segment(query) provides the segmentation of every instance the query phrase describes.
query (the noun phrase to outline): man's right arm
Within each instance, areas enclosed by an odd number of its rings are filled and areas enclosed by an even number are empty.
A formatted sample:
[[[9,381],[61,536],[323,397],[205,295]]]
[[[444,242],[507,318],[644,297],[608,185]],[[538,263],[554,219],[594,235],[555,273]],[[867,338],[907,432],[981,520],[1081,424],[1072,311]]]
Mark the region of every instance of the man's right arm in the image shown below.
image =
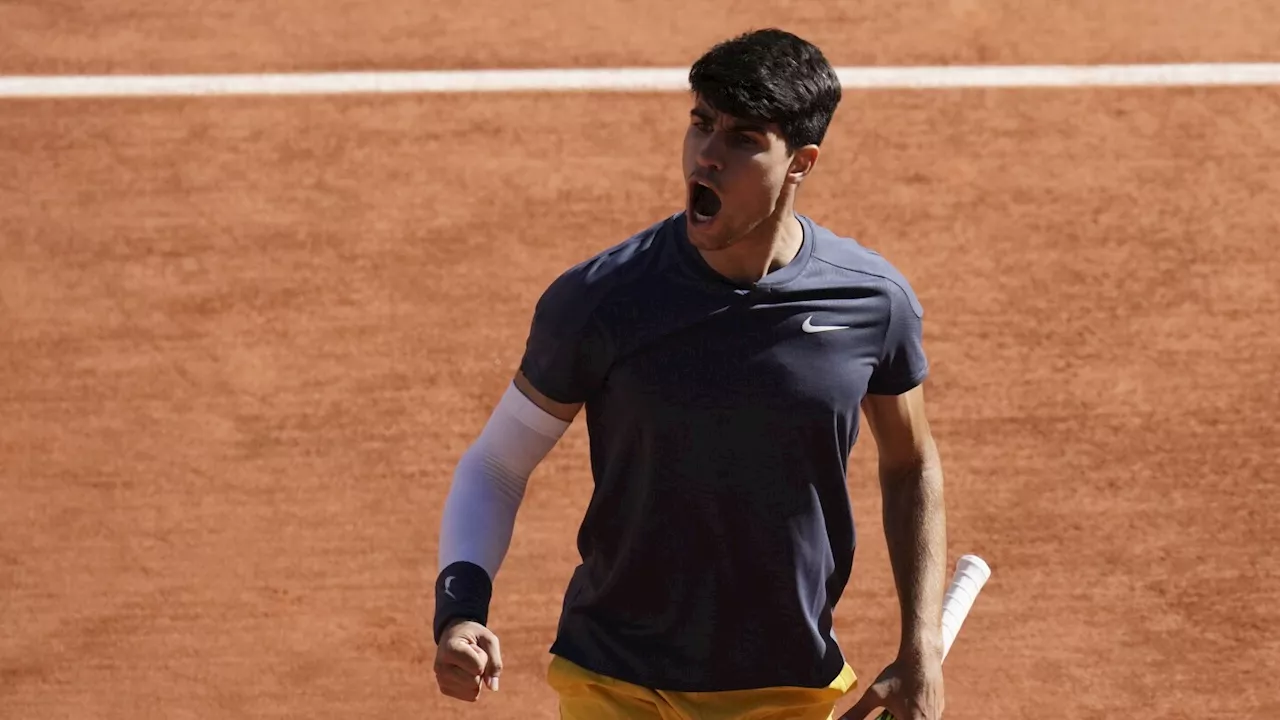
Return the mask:
[[[582,405],[558,403],[537,390],[521,372],[516,374],[480,434],[459,461],[442,516],[438,560],[440,570],[436,582],[436,607],[433,630],[438,647],[435,669],[442,693],[471,702],[477,699],[483,681],[496,690],[502,663],[497,639],[486,627],[493,580],[509,548],[515,520],[530,475],[570,425]]]
[[[436,671],[444,694],[474,702],[486,680],[494,690],[501,664],[496,636],[486,627],[492,584],[509,546],[516,517],[530,475],[563,435],[586,400],[599,390],[609,366],[611,346],[593,315],[600,287],[589,287],[584,265],[567,270],[548,286],[537,302],[519,368],[481,432],[459,461],[441,523],[434,629],[437,645]]]

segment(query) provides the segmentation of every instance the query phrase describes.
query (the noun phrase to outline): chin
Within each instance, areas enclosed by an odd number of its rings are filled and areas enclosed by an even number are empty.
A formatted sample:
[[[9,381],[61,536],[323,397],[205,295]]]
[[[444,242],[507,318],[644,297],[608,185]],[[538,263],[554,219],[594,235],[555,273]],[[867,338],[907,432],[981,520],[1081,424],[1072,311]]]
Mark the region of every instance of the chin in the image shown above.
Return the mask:
[[[723,226],[723,219],[719,217],[709,223],[696,223],[690,215],[686,220],[686,232],[689,242],[700,250],[707,251],[723,250],[734,244],[735,240],[731,233]]]

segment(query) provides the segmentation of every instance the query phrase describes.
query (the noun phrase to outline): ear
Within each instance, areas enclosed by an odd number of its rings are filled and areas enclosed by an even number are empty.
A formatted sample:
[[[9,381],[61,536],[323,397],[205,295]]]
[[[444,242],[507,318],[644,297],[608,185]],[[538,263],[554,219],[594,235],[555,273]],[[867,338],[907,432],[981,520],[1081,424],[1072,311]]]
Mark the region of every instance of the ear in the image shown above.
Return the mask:
[[[819,158],[820,152],[818,145],[807,145],[797,149],[793,154],[788,170],[787,181],[798,185],[812,172]]]

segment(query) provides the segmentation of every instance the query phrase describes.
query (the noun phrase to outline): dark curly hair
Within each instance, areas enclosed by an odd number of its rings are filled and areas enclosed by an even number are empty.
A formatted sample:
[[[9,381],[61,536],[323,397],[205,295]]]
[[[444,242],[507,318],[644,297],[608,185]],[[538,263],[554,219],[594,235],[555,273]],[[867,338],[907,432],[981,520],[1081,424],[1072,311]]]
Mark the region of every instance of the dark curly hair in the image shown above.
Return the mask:
[[[748,32],[714,46],[692,65],[689,74],[690,89],[719,111],[744,120],[778,124],[790,150],[807,145],[820,145],[842,96],[841,86],[836,72],[816,46],[786,31],[771,28]]]

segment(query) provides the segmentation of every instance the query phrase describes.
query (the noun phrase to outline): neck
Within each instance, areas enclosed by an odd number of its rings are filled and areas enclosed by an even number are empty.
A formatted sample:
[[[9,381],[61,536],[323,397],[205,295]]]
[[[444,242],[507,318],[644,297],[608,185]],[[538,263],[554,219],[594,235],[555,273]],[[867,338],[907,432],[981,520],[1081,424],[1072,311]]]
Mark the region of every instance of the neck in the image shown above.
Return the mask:
[[[760,281],[766,275],[787,265],[796,257],[803,243],[803,227],[794,212],[792,203],[785,201],[775,213],[755,227],[749,233],[727,248],[713,251],[698,250],[706,263],[718,273],[735,282],[752,283]]]

